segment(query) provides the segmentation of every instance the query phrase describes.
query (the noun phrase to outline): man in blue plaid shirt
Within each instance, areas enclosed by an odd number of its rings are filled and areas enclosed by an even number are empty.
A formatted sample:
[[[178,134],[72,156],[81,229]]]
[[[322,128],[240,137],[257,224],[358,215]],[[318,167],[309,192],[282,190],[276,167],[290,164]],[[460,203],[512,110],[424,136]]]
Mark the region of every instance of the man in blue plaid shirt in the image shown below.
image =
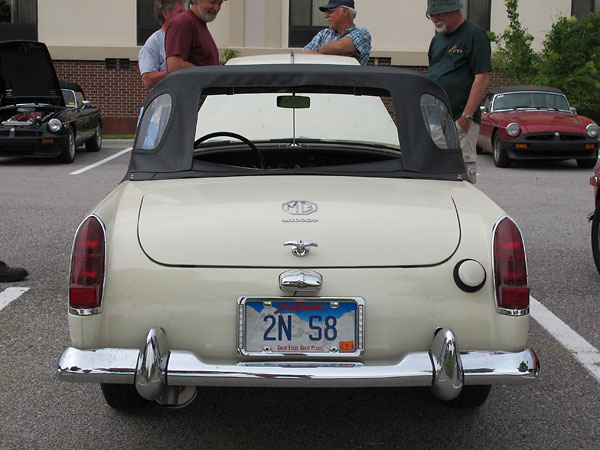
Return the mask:
[[[329,28],[320,31],[304,49],[304,53],[311,53],[330,54],[347,56],[356,58],[362,65],[367,65],[371,49],[371,36],[367,29],[363,28],[359,28],[354,25],[354,19],[356,15],[354,0],[330,0],[327,5],[319,7],[320,10],[326,13],[326,18],[329,23]]]

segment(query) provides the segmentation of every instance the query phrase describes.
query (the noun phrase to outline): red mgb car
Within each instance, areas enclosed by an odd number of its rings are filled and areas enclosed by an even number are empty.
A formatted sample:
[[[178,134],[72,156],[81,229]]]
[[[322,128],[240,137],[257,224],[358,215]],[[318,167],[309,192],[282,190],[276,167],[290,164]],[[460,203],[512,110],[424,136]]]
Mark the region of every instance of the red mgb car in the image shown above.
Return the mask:
[[[491,89],[486,96],[482,107],[482,119],[478,141],[478,148],[493,153],[495,165],[499,167],[508,167],[513,160],[560,160],[575,159],[579,167],[590,168],[595,166],[598,156],[598,125],[589,118],[579,115],[571,108],[565,95],[560,89],[547,87],[508,86]]]

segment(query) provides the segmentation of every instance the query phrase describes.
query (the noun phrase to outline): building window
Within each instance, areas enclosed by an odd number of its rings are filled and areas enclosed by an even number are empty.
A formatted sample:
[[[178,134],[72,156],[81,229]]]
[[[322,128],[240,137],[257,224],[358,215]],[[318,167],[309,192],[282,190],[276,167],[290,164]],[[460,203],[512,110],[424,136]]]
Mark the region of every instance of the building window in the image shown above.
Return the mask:
[[[572,0],[572,4],[571,15],[581,20],[590,13],[594,12],[598,12],[600,9],[600,0]]]
[[[37,22],[37,0],[0,0],[0,41],[21,39],[37,41],[38,37]]]
[[[154,0],[137,0],[137,45],[144,45],[149,36],[159,29],[160,25],[157,21],[154,14]]]
[[[490,30],[491,14],[491,0],[463,0],[464,10],[463,8],[463,13],[468,20],[479,25],[483,30],[488,31]]]
[[[327,27],[328,23],[325,18],[325,14],[317,8],[327,3],[322,0],[289,0],[290,5],[289,8],[290,12],[289,35],[289,47],[303,47],[310,42],[316,33],[322,29]]]

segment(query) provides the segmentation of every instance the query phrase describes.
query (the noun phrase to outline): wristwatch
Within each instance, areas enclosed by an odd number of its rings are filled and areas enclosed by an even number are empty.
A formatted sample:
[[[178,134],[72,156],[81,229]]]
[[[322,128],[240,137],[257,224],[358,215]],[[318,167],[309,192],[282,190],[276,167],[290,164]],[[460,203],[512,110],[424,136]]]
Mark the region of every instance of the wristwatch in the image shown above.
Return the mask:
[[[473,121],[473,117],[468,115],[462,114],[462,118],[463,117],[469,121]]]

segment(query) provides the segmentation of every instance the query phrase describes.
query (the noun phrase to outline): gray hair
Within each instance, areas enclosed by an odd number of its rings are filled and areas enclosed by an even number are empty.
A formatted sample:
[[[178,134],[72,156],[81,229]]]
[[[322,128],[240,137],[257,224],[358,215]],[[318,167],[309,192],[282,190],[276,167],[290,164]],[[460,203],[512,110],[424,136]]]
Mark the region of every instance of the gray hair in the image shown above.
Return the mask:
[[[174,8],[176,3],[180,3],[185,4],[184,0],[154,0],[154,11],[155,17],[158,21],[161,26],[164,24],[164,20],[163,11],[170,13]]]
[[[356,18],[357,13],[356,9],[346,6],[341,6],[349,10],[351,16],[353,20]]]

